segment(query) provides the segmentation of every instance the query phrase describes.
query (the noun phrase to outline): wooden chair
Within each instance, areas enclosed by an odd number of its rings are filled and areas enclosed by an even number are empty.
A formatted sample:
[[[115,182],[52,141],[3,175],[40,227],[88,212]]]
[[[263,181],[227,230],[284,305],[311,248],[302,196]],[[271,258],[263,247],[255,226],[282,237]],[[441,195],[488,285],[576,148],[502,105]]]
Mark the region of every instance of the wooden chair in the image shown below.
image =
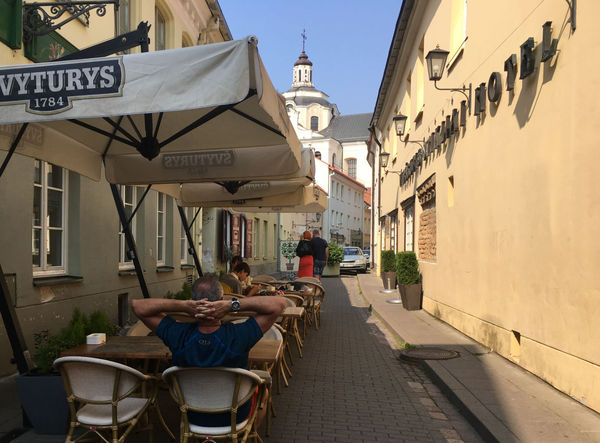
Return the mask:
[[[311,277],[303,277],[295,280],[295,282],[301,282],[306,288],[304,291],[308,296],[306,308],[308,312],[310,323],[314,322],[315,328],[318,329],[320,325],[321,316],[320,318],[321,306],[325,297],[325,291],[318,279]]]
[[[284,325],[287,332],[288,338],[290,338],[296,343],[297,351],[301,359],[303,357],[302,352],[303,343],[299,332],[297,323],[296,319],[291,320]],[[297,307],[304,306],[305,301],[303,297],[297,295],[291,294],[283,294],[286,301],[287,306],[292,307]],[[307,312],[305,307],[305,312],[302,318],[303,323],[305,329]],[[287,346],[288,354],[290,358],[290,362],[293,363],[290,346]]]
[[[108,442],[102,434],[103,430],[111,435],[110,439],[114,443],[119,443],[123,442],[143,416],[154,399],[153,397],[155,390],[149,390],[153,394],[147,397],[140,397],[142,385],[152,379],[139,371],[123,364],[102,359],[87,357],[63,357],[55,360],[54,364],[59,370],[62,376],[71,416],[70,426],[65,442],[73,442],[78,441],[91,432],[98,434],[104,441]],[[74,430],[80,427],[88,430],[72,441]],[[152,425],[149,423],[143,428],[149,432],[149,441],[153,441]],[[124,427],[125,431],[119,437],[119,430]]]
[[[252,283],[267,283],[276,281],[277,280],[273,277],[269,275],[257,275],[259,276],[252,277]]]
[[[224,294],[225,293],[233,293],[233,290],[228,284],[221,281],[220,282],[221,286],[222,286]]]
[[[256,430],[254,425],[258,410],[257,406],[248,417],[237,417],[238,407],[251,400],[258,387],[258,405],[262,405],[265,389],[265,385],[261,378],[253,372],[242,369],[221,367],[209,368],[187,367],[188,368],[172,367],[163,372],[163,379],[167,382],[171,395],[177,403],[181,412],[180,430],[181,434],[181,442],[187,442],[191,438],[199,438],[203,441],[220,441],[224,440],[243,443],[250,437],[262,441]],[[231,423],[226,426],[202,426],[189,423],[187,412],[192,411],[209,414],[228,412],[231,414]]]
[[[129,336],[149,336],[152,331],[140,320],[138,320],[135,324],[131,326],[131,328],[127,331],[126,335]]]

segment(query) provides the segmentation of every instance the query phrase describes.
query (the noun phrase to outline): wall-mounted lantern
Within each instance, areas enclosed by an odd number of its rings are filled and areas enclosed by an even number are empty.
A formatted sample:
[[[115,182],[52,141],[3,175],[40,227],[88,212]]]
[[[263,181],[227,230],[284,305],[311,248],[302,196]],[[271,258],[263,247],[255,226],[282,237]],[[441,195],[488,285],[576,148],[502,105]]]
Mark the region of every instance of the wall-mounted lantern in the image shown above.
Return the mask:
[[[429,79],[434,82],[435,89],[457,92],[461,92],[467,99],[469,114],[471,113],[471,84],[467,87],[463,86],[462,88],[441,88],[437,87],[437,81],[441,79],[443,75],[444,69],[449,52],[441,49],[437,45],[436,49],[430,51],[426,56],[427,66]],[[468,96],[466,93],[468,90]]]
[[[388,165],[390,154],[391,153],[384,152],[380,152],[380,167],[382,168],[386,168]]]
[[[402,137],[405,133],[405,125],[408,117],[402,114],[398,114],[392,118],[395,126],[396,133],[402,142],[407,143],[414,143],[418,144],[421,148],[425,148],[424,147],[425,138],[421,141],[403,140],[402,141]]]

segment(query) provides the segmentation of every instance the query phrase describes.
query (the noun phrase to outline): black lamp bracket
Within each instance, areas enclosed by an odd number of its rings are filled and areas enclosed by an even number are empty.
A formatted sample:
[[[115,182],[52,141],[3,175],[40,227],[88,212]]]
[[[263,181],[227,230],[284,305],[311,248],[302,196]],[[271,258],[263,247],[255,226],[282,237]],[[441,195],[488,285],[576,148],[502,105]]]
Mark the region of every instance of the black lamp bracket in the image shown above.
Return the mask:
[[[73,20],[81,17],[83,22],[87,27],[89,23],[90,12],[96,9],[96,14],[100,17],[105,16],[107,5],[113,4],[116,12],[119,5],[119,0],[104,0],[102,1],[71,1],[47,2],[23,3],[23,37],[24,41],[29,41],[34,37],[48,34],[60,28]],[[57,23],[54,22],[60,19],[66,13],[70,14]]]
[[[419,141],[415,140],[402,140],[402,136],[399,136],[400,141],[404,143],[413,143],[418,144],[422,149],[426,149],[424,147],[425,139]]]
[[[469,115],[471,115],[471,104],[472,88],[472,84],[470,83],[468,87],[463,86],[462,88],[441,88],[437,86],[437,81],[434,81],[434,87],[439,90],[447,91],[458,92],[462,93],[467,99],[467,103],[468,107]],[[467,96],[467,92],[468,90],[468,94]]]

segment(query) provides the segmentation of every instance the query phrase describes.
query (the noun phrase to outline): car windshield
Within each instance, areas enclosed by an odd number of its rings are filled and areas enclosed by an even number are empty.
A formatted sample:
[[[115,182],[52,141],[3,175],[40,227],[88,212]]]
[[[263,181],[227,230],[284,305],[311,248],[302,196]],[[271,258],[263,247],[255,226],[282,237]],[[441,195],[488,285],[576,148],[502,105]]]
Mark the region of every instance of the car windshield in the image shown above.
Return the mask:
[[[344,248],[344,254],[347,255],[361,255],[360,250],[359,248],[355,248],[347,247],[348,248]]]

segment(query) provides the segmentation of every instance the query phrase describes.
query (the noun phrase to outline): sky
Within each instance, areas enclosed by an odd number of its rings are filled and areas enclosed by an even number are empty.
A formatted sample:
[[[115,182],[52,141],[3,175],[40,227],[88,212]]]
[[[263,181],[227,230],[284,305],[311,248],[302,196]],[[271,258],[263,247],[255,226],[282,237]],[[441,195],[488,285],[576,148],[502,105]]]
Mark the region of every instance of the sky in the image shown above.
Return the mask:
[[[313,81],[316,88],[329,95],[331,103],[336,103],[341,114],[369,113],[373,112],[395,26],[402,1],[396,0],[218,0],[234,40],[250,35],[258,37],[259,52],[273,84],[280,93],[291,88],[293,65],[302,51],[302,31],[306,29],[305,51],[313,65]]]

